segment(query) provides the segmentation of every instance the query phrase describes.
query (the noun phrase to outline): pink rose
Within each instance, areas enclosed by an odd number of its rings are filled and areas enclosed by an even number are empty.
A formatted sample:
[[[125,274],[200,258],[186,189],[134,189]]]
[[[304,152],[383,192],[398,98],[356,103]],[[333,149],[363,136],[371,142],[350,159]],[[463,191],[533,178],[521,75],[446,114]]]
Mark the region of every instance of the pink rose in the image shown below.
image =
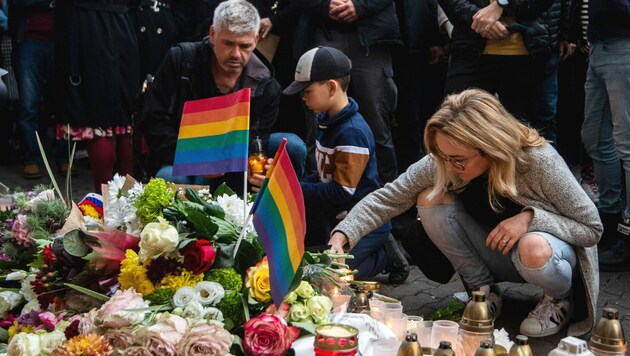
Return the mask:
[[[244,347],[247,352],[253,355],[283,355],[285,352],[298,337],[300,332],[298,327],[292,326],[288,326],[285,320],[278,315],[264,313],[259,316],[248,320],[244,325]]]
[[[141,345],[151,352],[153,355],[172,356],[176,356],[177,352],[175,344],[171,343],[163,338],[159,333],[150,331],[148,329],[144,329],[138,332],[137,337],[137,343]]]
[[[223,355],[228,354],[231,345],[233,341],[232,335],[220,326],[207,322],[203,322],[193,326],[184,336],[177,347],[177,354],[182,355]]]
[[[27,217],[26,215],[18,214],[12,226],[12,236],[15,241],[19,245],[26,247],[32,246],[34,244],[29,231],[26,224]]]
[[[174,345],[177,345],[185,333],[188,328],[188,323],[185,319],[180,316],[174,314],[162,313],[157,322],[153,325],[147,328],[149,331],[157,333],[161,336],[162,339]]]
[[[135,340],[134,339],[134,335],[131,328],[124,328],[120,329],[108,329],[104,332],[102,336],[106,339],[115,350],[124,350],[133,345]]]
[[[142,346],[133,346],[121,351],[121,355],[128,356],[152,356],[155,354],[152,354],[149,350]]]
[[[107,328],[120,328],[138,324],[143,321],[145,312],[141,311],[134,311],[133,309],[146,308],[149,306],[143,299],[142,295],[138,293],[132,288],[122,291],[118,289],[108,302],[104,303],[98,312],[96,321],[100,321],[100,326]]]

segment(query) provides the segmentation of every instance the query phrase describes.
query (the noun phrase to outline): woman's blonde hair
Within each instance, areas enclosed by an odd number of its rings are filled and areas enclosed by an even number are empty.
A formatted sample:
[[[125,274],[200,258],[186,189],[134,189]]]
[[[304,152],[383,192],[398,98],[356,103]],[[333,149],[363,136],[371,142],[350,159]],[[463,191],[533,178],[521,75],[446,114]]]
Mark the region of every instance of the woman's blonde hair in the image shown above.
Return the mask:
[[[515,198],[518,194],[515,184],[516,169],[517,165],[523,166],[528,164],[527,154],[524,149],[543,145],[547,142],[539,135],[537,131],[515,119],[501,104],[496,97],[482,90],[476,89],[470,89],[459,93],[450,95],[446,98],[437,112],[428,120],[424,133],[425,150],[437,161],[437,175],[435,184],[429,198],[435,197],[452,187],[460,186],[462,182],[457,175],[447,170],[444,161],[437,152],[436,143],[436,134],[440,133],[448,137],[455,144],[475,149],[482,155],[486,157],[489,163],[488,174],[488,197],[490,205],[496,212],[502,208],[497,201],[497,196]]]

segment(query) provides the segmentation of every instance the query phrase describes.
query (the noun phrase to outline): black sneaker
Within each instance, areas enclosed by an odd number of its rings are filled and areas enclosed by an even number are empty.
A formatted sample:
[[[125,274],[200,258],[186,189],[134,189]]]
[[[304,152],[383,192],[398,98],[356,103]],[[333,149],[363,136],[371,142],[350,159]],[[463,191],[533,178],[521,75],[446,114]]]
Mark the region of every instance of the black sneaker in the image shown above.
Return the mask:
[[[390,234],[385,246],[388,260],[385,272],[389,273],[388,280],[388,284],[401,284],[408,278],[410,271],[410,266],[395,238]]]

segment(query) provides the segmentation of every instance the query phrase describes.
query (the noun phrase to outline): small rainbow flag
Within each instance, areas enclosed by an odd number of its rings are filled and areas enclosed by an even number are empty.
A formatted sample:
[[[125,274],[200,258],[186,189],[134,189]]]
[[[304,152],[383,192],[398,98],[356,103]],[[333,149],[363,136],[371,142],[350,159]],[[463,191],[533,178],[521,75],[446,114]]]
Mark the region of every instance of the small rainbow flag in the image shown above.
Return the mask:
[[[253,224],[262,243],[268,258],[271,295],[275,305],[279,307],[287,293],[304,254],[304,240],[306,228],[304,204],[302,190],[289,157],[285,149],[286,139],[283,139],[275,156],[272,166],[269,170],[251,209],[253,217]]]
[[[173,176],[185,176],[231,172],[247,171],[247,165],[249,134],[250,88],[246,88],[227,95],[185,102],[182,115],[173,166]]]

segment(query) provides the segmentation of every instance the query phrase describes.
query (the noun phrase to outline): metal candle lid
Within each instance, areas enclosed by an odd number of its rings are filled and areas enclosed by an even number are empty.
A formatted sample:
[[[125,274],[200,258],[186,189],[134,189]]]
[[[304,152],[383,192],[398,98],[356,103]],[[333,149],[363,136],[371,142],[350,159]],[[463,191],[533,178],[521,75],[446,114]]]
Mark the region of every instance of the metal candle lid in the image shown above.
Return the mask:
[[[628,349],[624,334],[624,331],[618,319],[618,310],[608,307],[603,309],[603,316],[599,321],[589,341],[589,347],[595,349],[611,352],[627,352]]]
[[[358,348],[358,329],[349,325],[337,324],[324,324],[316,327],[316,333],[314,342],[314,346],[322,350],[335,351],[339,351],[350,350]]]
[[[462,318],[459,324],[461,329],[472,332],[493,332],[494,330],[493,318],[487,305],[485,293],[481,291],[472,291],[472,298],[468,303],[463,313]]]

